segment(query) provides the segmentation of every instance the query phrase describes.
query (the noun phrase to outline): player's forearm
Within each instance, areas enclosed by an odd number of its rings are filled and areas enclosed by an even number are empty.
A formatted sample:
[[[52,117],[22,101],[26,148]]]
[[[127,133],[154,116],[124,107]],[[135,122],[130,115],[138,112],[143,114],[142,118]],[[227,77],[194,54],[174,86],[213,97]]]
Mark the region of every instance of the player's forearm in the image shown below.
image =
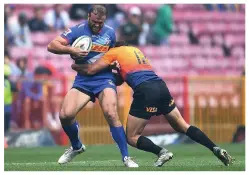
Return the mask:
[[[47,50],[52,53],[57,54],[71,54],[72,52],[72,50],[70,46],[65,46],[63,45],[59,42],[55,40],[53,41],[48,45]]]
[[[91,75],[88,70],[89,69],[89,65],[87,64],[80,64],[82,65],[76,64],[72,64],[71,66],[73,70],[74,70],[79,73],[83,75]]]

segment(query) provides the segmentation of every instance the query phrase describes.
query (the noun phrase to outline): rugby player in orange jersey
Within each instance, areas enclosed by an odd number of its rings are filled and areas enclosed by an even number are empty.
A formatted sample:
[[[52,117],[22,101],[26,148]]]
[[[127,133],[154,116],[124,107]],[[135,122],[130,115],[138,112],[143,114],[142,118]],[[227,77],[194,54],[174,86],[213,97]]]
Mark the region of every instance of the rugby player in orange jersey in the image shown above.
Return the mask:
[[[200,129],[185,122],[176,106],[172,97],[165,83],[153,70],[148,60],[138,48],[132,46],[128,46],[123,42],[117,42],[114,48],[112,48],[101,58],[93,64],[83,65],[73,64],[72,68],[81,74],[88,75],[93,75],[102,70],[108,68],[116,61],[119,63],[121,77],[134,91],[133,99],[128,118],[126,132],[128,144],[141,150],[147,151],[155,154],[159,157],[154,164],[155,166],[159,167],[172,158],[173,154],[166,149],[154,144],[151,140],[141,135],[144,128],[151,117],[155,115],[164,115],[172,127],[177,131],[186,135],[196,142],[201,144],[211,150],[217,158],[218,158],[227,166],[232,163],[233,160],[226,150],[222,149],[212,142]]]

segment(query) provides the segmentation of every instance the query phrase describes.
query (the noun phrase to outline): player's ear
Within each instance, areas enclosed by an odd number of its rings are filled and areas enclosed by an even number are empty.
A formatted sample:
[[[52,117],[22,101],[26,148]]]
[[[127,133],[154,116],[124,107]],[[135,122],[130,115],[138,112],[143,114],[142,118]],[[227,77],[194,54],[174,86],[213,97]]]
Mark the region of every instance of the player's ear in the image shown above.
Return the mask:
[[[89,11],[88,14],[88,21],[91,16],[91,11]]]

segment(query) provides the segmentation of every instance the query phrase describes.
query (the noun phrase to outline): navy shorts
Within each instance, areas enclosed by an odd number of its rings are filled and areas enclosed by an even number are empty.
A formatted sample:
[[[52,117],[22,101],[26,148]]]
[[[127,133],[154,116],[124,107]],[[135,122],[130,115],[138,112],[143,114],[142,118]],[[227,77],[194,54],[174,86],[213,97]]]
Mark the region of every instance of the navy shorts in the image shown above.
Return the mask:
[[[161,114],[165,115],[169,113],[176,107],[173,99],[169,91],[167,86],[163,80],[148,80],[135,87],[133,97],[133,102],[132,102],[129,114],[136,117],[141,118],[148,120],[153,116],[156,115],[161,115]]]
[[[95,98],[98,97],[99,93],[103,91],[103,90],[107,88],[111,88],[115,90],[117,92],[115,83],[114,83],[112,79],[107,79],[109,78],[103,79],[99,79],[95,80],[93,78],[90,82],[90,80],[83,79],[79,77],[76,77],[74,82],[72,88],[74,88],[80,91],[85,94],[89,95],[91,97],[91,101],[94,102],[95,102]]]

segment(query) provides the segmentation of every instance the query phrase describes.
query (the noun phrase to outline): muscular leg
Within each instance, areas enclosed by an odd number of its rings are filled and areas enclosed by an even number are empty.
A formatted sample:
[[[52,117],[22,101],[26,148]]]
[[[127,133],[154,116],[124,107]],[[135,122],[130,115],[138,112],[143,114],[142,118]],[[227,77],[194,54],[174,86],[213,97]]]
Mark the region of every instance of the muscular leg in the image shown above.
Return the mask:
[[[66,150],[66,152],[59,158],[58,163],[60,164],[64,164],[69,162],[76,156],[84,151],[85,151],[85,147],[81,142],[79,138],[79,133],[78,135],[79,128],[78,123],[75,121],[75,117],[78,112],[90,101],[90,96],[87,95],[83,93],[76,89],[71,89],[67,94],[64,99],[60,113],[60,120],[63,128],[68,137],[69,137],[72,147]]]
[[[175,107],[169,114],[165,115],[166,118],[169,122],[172,127],[177,131],[185,134],[193,140],[200,144],[201,144],[209,149],[227,166],[233,163],[233,158],[228,154],[226,150],[220,148],[209,139],[205,133],[204,133],[198,128],[194,126],[191,126],[185,122],[180,113],[178,109]]]
[[[198,143],[199,143],[206,147],[212,151],[213,151],[213,148],[217,146],[198,128],[194,126],[191,126],[185,122],[176,106],[169,114],[165,115],[166,118],[172,127],[178,132],[185,134]]]
[[[127,144],[124,129],[119,119],[118,113],[117,110],[117,96],[115,90],[111,88],[105,88],[99,95],[99,99],[100,105],[104,114],[105,118],[108,123],[110,127],[110,131],[112,135],[113,138],[117,144],[119,148],[122,155],[122,159],[123,161],[125,157],[129,157],[128,152]]]
[[[149,139],[143,136],[141,136],[141,134],[148,121],[144,119],[135,117],[129,114],[127,124],[127,129],[126,134],[127,132],[127,137],[128,143],[132,146],[137,148],[141,150],[153,153],[158,156],[158,159],[155,161],[154,166],[159,167],[160,167],[165,163],[171,159],[173,158],[173,153],[169,152],[167,149],[159,147],[159,146],[155,144]]]
[[[60,118],[61,124],[65,132],[68,136],[74,150],[77,150],[81,148],[82,144],[79,139],[78,132],[78,124],[75,119],[76,114],[89,102],[90,98],[89,96],[81,92],[76,89],[71,89],[66,95],[62,104],[62,107],[60,113]]]
[[[141,150],[153,153],[157,155],[159,155],[160,151],[164,148],[162,148],[156,145],[149,139],[143,136],[141,136],[141,134],[145,127],[148,122],[149,121],[141,118],[139,118],[135,117],[129,114],[127,122],[127,126],[126,130],[127,140],[128,144]]]

